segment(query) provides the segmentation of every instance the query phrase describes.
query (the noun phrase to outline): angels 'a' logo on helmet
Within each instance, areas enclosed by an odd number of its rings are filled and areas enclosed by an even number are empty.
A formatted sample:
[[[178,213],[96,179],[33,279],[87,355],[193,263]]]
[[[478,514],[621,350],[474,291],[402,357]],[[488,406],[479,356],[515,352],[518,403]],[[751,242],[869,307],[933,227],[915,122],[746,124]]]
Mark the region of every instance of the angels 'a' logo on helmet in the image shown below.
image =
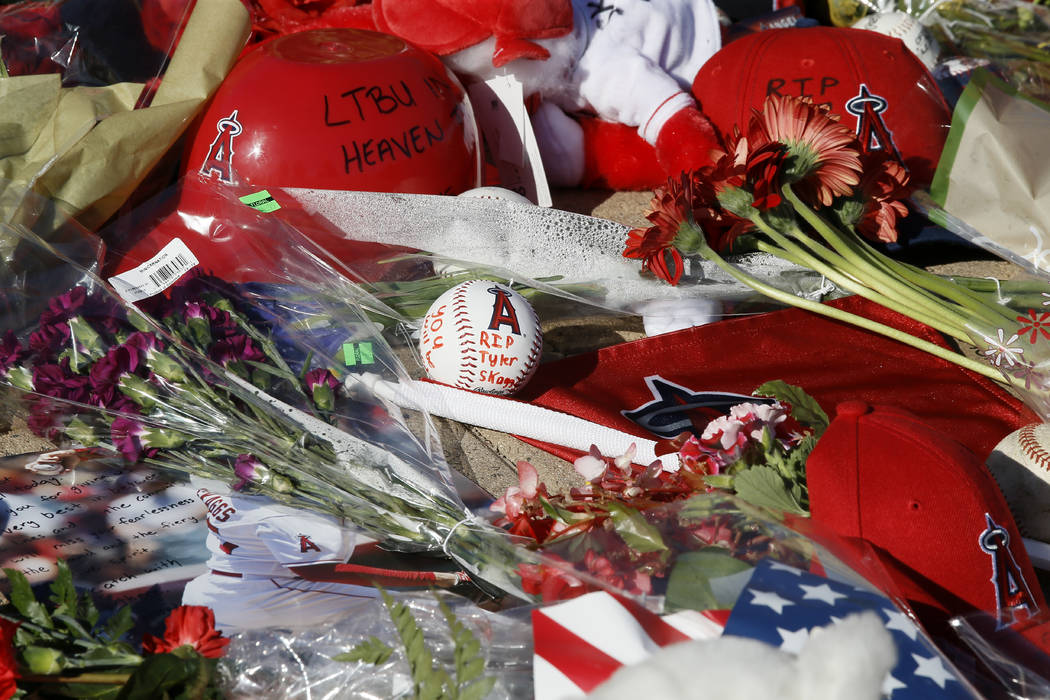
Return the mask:
[[[986,528],[980,535],[979,544],[982,550],[991,557],[992,575],[990,580],[994,588],[996,603],[996,617],[1000,628],[1035,616],[1039,611],[1028,584],[1009,547],[1010,541],[1010,534],[1004,527],[994,522],[990,515],[985,512]]]
[[[200,173],[208,178],[215,173],[219,180],[228,184],[233,184],[233,139],[242,132],[243,128],[238,119],[238,110],[234,110],[229,116],[221,119],[216,123],[217,135],[211,144],[200,169]]]
[[[846,102],[845,110],[857,118],[856,134],[864,153],[881,150],[886,152],[904,168],[904,162],[893,139],[892,134],[882,115],[889,109],[889,103],[886,98],[870,92],[866,84],[861,84],[857,95]]]

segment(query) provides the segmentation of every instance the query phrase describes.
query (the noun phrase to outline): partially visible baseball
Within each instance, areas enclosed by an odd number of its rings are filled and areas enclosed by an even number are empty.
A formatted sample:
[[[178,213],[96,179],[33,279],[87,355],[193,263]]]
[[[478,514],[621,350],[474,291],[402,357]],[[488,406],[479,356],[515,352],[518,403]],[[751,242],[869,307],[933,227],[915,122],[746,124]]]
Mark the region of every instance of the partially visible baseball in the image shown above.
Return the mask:
[[[940,46],[929,30],[912,15],[901,11],[871,13],[854,23],[853,27],[877,32],[892,37],[900,39],[914,55],[918,57],[929,70],[933,69],[940,53]]]
[[[488,280],[472,280],[458,285],[446,291],[432,305],[423,320],[419,348],[424,368],[429,378],[442,383],[479,392],[503,395],[513,394],[526,384],[537,368],[542,350],[542,335],[538,319],[532,307],[524,297],[505,285]]]
[[[484,186],[465,191],[457,195],[460,197],[499,200],[532,205],[534,203],[522,194],[506,188],[495,186]]]
[[[986,464],[1001,489],[1022,534],[1027,537],[1050,543],[1050,424],[1036,423],[1025,426],[1010,434],[1000,442],[986,460]]]

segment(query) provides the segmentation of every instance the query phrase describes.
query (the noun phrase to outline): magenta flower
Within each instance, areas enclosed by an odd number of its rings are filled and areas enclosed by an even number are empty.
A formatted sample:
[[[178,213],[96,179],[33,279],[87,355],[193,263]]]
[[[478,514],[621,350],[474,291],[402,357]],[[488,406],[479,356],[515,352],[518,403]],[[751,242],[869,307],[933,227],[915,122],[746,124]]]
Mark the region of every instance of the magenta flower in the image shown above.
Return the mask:
[[[304,378],[304,382],[316,405],[319,409],[329,411],[334,409],[336,391],[340,386],[340,382],[330,370],[323,368],[308,371]]]
[[[210,358],[225,367],[231,362],[246,361],[262,361],[267,358],[255,345],[251,338],[241,333],[216,342],[209,350]]]
[[[133,418],[121,416],[115,419],[110,427],[111,439],[114,445],[121,453],[128,462],[134,463],[139,461],[143,456],[152,457],[156,455],[158,450],[149,446],[147,436],[148,430],[141,422]]]
[[[238,481],[233,485],[233,489],[239,491],[249,484],[262,482],[268,474],[268,470],[254,455],[248,454],[239,454],[235,460],[234,471]]]
[[[12,330],[8,330],[0,341],[0,373],[6,373],[11,367],[20,363],[27,356],[27,351],[19,342]]]
[[[64,358],[60,364],[46,364],[33,366],[33,389],[42,395],[83,403],[89,403],[91,394],[89,377],[75,374],[70,370],[69,358]]]

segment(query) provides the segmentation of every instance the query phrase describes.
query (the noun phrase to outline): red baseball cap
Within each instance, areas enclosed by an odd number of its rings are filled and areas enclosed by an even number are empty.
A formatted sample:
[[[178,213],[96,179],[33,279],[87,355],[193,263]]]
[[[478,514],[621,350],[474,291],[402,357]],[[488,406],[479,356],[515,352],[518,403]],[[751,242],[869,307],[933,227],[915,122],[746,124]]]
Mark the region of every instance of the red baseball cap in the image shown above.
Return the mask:
[[[916,186],[926,186],[931,181],[951,123],[951,113],[937,84],[924,65],[899,39],[863,29],[820,26],[763,30],[728,43],[702,66],[693,81],[693,92],[707,117],[724,133],[731,133],[735,125],[744,130],[754,108],[761,108],[768,94],[786,94],[811,97],[816,104],[828,104],[844,125],[855,128],[860,139],[872,149],[896,150]]]
[[[836,416],[808,458],[806,468],[812,518],[841,536],[869,541],[888,561],[891,577],[900,572],[902,590],[914,589],[916,581],[946,614],[951,616],[984,611],[1020,629],[1046,610],[1046,603],[1011,511],[989,471],[976,454],[944,432],[936,430],[910,412],[898,408],[870,405],[860,400],[838,403]]]

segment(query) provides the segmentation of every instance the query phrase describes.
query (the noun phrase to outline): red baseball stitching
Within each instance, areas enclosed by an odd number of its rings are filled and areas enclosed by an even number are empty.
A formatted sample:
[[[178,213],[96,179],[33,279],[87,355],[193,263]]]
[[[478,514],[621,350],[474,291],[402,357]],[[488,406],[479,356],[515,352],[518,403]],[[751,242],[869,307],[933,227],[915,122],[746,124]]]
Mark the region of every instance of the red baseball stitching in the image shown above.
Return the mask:
[[[1018,442],[1024,455],[1031,460],[1035,462],[1045,471],[1050,472],[1050,455],[1037,439],[1035,435],[1035,431],[1039,424],[1032,424],[1022,428],[1018,435]]]
[[[475,286],[476,280],[462,284],[456,291],[452,300],[452,313],[457,334],[459,356],[459,372],[456,384],[457,388],[472,389],[476,380],[476,369],[479,359],[473,346],[473,332],[470,326],[470,311],[465,298],[467,290]]]

